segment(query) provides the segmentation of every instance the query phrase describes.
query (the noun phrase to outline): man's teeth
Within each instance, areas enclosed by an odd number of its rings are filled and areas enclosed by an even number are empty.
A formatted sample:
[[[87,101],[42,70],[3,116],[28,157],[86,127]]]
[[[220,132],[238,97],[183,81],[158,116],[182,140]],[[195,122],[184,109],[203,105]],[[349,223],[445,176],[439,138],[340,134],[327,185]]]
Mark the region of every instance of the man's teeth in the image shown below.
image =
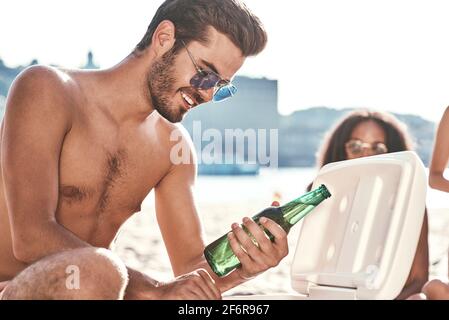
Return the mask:
[[[191,106],[195,105],[194,104],[193,100],[185,94],[183,93],[181,93],[182,96],[187,103]]]

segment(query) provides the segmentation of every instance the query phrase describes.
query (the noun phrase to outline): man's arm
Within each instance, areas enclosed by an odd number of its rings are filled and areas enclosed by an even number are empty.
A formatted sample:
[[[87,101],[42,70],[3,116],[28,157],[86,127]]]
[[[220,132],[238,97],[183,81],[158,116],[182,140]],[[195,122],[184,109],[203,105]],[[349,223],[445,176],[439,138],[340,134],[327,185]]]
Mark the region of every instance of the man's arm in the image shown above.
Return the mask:
[[[231,246],[242,263],[242,267],[238,270],[223,278],[218,278],[213,272],[206,261],[203,254],[205,244],[202,227],[195,205],[193,194],[193,188],[196,176],[196,161],[193,155],[193,148],[188,140],[183,142],[188,145],[182,150],[190,150],[190,162],[174,165],[171,170],[155,188],[157,218],[161,231],[175,275],[182,274],[200,268],[207,270],[214,278],[221,292],[228,290],[246,281],[250,278],[278,264],[281,259],[287,255],[288,250],[285,232],[275,223],[269,220],[265,226],[276,238],[275,244],[269,241],[258,225],[251,221],[245,224],[260,245],[260,249],[256,246],[244,231],[239,227],[233,230],[234,235],[231,239]],[[245,248],[244,252],[241,247]]]
[[[32,67],[20,75],[15,81],[8,96],[3,126],[2,147],[1,161],[6,200],[11,227],[14,254],[17,259],[26,263],[31,263],[48,255],[65,250],[90,246],[58,223],[55,218],[58,200],[58,184],[59,158],[62,145],[65,135],[69,132],[71,124],[70,107],[61,81],[53,70],[43,67]]]
[[[192,187],[193,189],[196,173],[196,165],[193,161],[189,164],[182,164],[173,166],[171,171],[164,178],[155,188],[155,195],[157,219],[171,263],[174,275],[177,276],[190,272],[197,269],[205,269],[214,279],[221,292],[223,292],[245,281],[234,273],[227,277],[222,279],[218,278],[213,272],[205,260],[203,253],[205,247],[205,243],[202,225],[195,206]]]
[[[444,176],[444,171],[447,167],[449,159],[449,106],[445,111],[445,112],[439,124],[436,136],[432,158],[430,167],[429,172],[429,183],[432,188],[440,190],[445,192],[449,192],[449,182]]]

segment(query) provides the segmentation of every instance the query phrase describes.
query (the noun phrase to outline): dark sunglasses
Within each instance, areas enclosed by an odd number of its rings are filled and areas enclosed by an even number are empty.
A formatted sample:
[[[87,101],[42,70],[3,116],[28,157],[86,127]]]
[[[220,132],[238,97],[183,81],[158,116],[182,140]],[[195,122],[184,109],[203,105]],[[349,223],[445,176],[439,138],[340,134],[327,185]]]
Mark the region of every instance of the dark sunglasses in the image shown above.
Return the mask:
[[[208,90],[214,88],[213,98],[212,101],[215,102],[220,102],[232,97],[237,93],[237,89],[230,81],[222,79],[218,74],[210,70],[204,70],[199,67],[195,61],[195,60],[185,44],[182,40],[181,41],[189,56],[191,60],[194,65],[197,72],[190,81],[191,86],[197,89],[204,90]]]
[[[387,146],[383,143],[379,142],[371,143],[367,143],[362,141],[358,139],[350,139],[345,145],[348,151],[352,153],[354,155],[360,155],[363,151],[363,150],[367,148],[370,149],[373,154],[377,155],[384,154],[388,152],[388,150]]]

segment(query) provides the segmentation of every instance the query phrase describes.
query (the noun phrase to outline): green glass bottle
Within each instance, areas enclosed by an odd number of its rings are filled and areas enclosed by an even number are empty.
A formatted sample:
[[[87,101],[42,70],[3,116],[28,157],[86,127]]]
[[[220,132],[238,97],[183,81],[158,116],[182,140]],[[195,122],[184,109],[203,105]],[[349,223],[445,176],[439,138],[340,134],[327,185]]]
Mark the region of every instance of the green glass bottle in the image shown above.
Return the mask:
[[[259,220],[262,217],[266,217],[276,222],[288,233],[293,225],[294,225],[304,217],[323,201],[331,196],[325,185],[321,185],[320,187],[303,195],[297,199],[286,204],[280,207],[269,207],[251,218],[260,225]],[[205,257],[213,271],[220,277],[225,276],[240,266],[240,262],[233,252],[226,234],[221,237],[207,246],[204,251]],[[275,238],[267,229],[265,232],[272,242]],[[244,230],[252,237],[252,236],[244,226]]]

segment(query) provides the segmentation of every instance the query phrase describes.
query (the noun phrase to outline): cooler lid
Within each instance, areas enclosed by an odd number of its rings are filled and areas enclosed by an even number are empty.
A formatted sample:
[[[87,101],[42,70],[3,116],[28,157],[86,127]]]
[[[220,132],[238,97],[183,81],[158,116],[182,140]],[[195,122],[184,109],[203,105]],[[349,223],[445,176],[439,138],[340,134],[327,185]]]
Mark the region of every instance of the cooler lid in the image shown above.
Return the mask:
[[[347,290],[355,290],[356,299],[394,299],[401,291],[408,277],[415,254],[424,216],[427,181],[424,166],[415,152],[407,151],[351,160],[330,164],[322,168],[314,182],[313,189],[324,183],[333,196],[322,203],[304,219],[298,240],[291,271],[292,287],[299,293],[309,295],[313,292],[324,292],[328,287],[332,298],[339,299],[339,291],[347,297]]]

